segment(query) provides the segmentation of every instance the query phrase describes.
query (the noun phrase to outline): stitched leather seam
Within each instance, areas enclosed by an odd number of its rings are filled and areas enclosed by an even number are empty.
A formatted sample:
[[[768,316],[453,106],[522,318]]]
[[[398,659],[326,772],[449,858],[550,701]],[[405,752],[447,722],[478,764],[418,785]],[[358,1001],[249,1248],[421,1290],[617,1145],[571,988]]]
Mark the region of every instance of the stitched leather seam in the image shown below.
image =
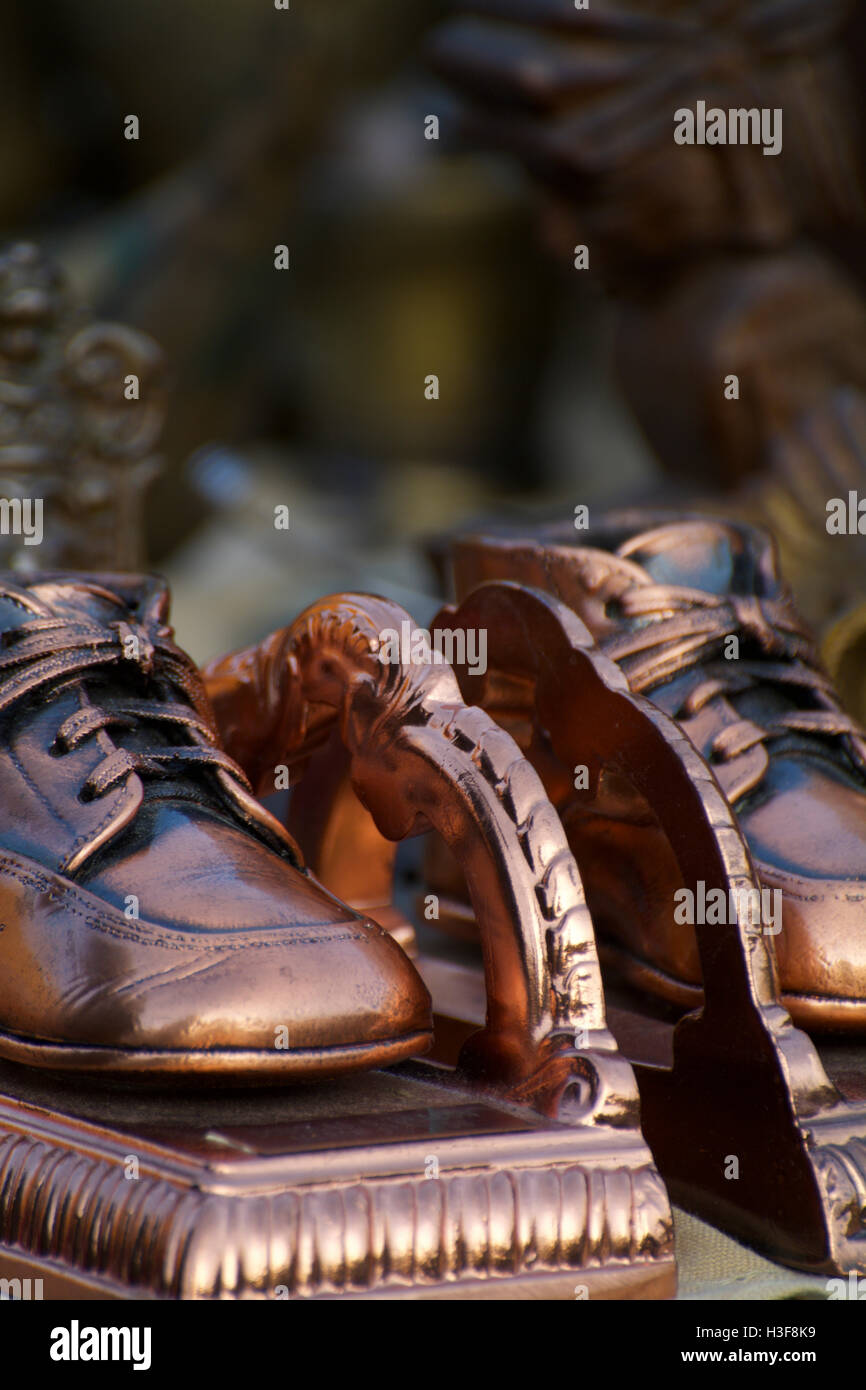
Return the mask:
[[[856,903],[866,901],[866,880],[855,880],[861,891],[846,891],[837,887],[847,881],[842,879],[811,879],[796,875],[774,870],[756,860],[756,868],[759,879],[781,889],[785,895],[798,901],[809,902],[819,902],[830,898],[835,901]],[[796,883],[797,887],[788,886]]]
[[[166,937],[156,940],[125,927],[121,928],[111,918],[94,913],[92,909],[84,910],[84,906],[73,906],[69,899],[81,901],[73,887],[60,886],[51,880],[11,865],[10,861],[0,858],[0,874],[18,881],[25,887],[46,893],[51,903],[64,902],[67,911],[81,919],[87,927],[120,940],[135,942],[142,945],[173,950],[221,953],[275,946],[324,945],[339,941],[354,940],[369,943],[370,937],[365,933],[348,929],[344,931],[301,935],[295,932],[275,940],[209,943],[178,929],[175,934],[185,936],[183,941],[172,941]],[[172,928],[159,928],[154,923],[154,931],[175,932]],[[267,931],[267,928],[251,928],[252,931]],[[230,932],[232,928],[220,928]]]
[[[31,792],[55,821],[59,820],[68,830],[69,823],[59,810],[48,798],[43,790],[30,776],[14,747],[10,746],[8,750],[8,754],[16,770]]]

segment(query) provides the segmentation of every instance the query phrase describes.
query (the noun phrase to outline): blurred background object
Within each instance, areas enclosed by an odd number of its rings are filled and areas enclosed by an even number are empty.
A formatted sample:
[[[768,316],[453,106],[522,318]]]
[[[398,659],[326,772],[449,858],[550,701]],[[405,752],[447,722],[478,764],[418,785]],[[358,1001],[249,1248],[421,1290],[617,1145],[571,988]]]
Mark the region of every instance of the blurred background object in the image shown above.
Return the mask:
[[[866,592],[866,533],[830,534],[826,519],[833,498],[866,495],[866,310],[860,285],[866,264],[850,251],[866,212],[861,154],[862,109],[855,99],[846,42],[863,48],[862,25],[851,27],[852,6],[839,0],[817,7],[808,0],[617,4],[601,0],[585,11],[552,0],[459,0],[456,17],[437,29],[427,47],[431,63],[461,97],[465,138],[510,154],[532,173],[555,201],[550,221],[562,257],[583,242],[617,306],[616,362],[625,397],[679,495],[691,504],[765,521],[779,542],[784,570],[808,619],[829,637],[825,651],[851,708],[866,715],[866,673],[850,645],[864,623],[852,616]],[[778,148],[756,143],[676,143],[673,130],[676,113],[701,102],[707,107],[779,116]]]
[[[0,116],[15,135],[0,154],[0,210],[5,237],[36,237],[62,267],[77,296],[158,340],[170,365],[171,405],[164,444],[169,467],[151,491],[145,523],[150,560],[181,576],[190,571],[187,543],[200,555],[203,530],[217,517],[228,531],[243,531],[242,519],[199,488],[186,463],[203,449],[242,454],[255,492],[258,459],[266,456],[288,488],[303,473],[322,521],[346,508],[354,513],[354,528],[323,530],[302,508],[283,556],[284,591],[291,596],[308,577],[318,593],[341,580],[331,560],[398,547],[427,523],[443,524],[496,496],[501,477],[531,487],[537,405],[548,354],[555,279],[533,237],[530,207],[517,178],[469,154],[439,155],[423,135],[430,81],[414,64],[420,34],[442,11],[437,3],[397,8],[388,0],[336,0],[327,7],[297,4],[287,13],[226,0],[133,0],[121,10],[100,0],[61,0],[50,15],[17,11],[6,18],[7,43],[0,57]],[[424,379],[433,370],[444,380],[439,402],[424,400]],[[290,244],[292,269],[281,277],[274,269],[274,247]],[[123,139],[128,114],[139,116],[139,140]],[[312,572],[304,531],[320,552]]]
[[[149,491],[145,522],[148,556],[174,581],[180,633],[200,657],[265,631],[261,593],[280,594],[279,621],[322,592],[358,583],[434,611],[433,585],[416,540],[510,498],[524,504],[573,506],[573,497],[614,495],[618,485],[650,487],[655,467],[621,405],[606,363],[614,351],[607,305],[595,285],[578,285],[552,262],[539,236],[531,190],[510,163],[456,145],[453,104],[418,60],[422,37],[445,13],[438,0],[405,8],[387,0],[335,0],[326,7],[297,3],[286,13],[229,0],[132,0],[120,10],[103,0],[60,0],[50,16],[18,12],[8,17],[8,44],[1,56],[0,115],[17,135],[0,158],[0,210],[5,237],[34,237],[60,265],[76,296],[158,341],[169,367],[170,403],[164,440],[167,467]],[[208,485],[202,461],[232,459],[240,493]],[[291,530],[274,533],[275,505],[290,507]],[[274,247],[290,247],[291,269],[274,271]],[[139,139],[124,139],[125,117],[139,116]],[[440,377],[439,399],[424,396],[429,374]],[[424,138],[429,115],[440,120],[439,140]]]
[[[5,509],[0,537],[0,565],[15,569],[56,568],[133,569],[144,562],[143,508],[146,489],[158,472],[156,449],[163,416],[161,355],[148,337],[116,324],[88,322],[84,310],[73,303],[56,268],[31,244],[19,243],[0,250],[0,476]]]
[[[866,208],[859,164],[857,106],[840,34],[853,9],[850,0],[780,0],[597,0],[582,10],[558,0],[456,0],[457,17],[437,30],[427,47],[431,63],[464,98],[466,135],[516,156],[573,211],[585,240],[599,253],[608,281],[627,281],[633,293],[652,295],[661,273],[680,270],[712,248],[768,248],[787,242],[801,227],[814,231],[862,220]],[[767,158],[761,144],[677,144],[674,139],[674,112],[703,100],[707,107],[783,109],[781,150]]]
[[[864,563],[860,537],[827,538],[815,507],[835,476],[860,477],[862,440],[844,425],[864,384],[862,106],[851,77],[866,54],[866,19],[843,3],[595,3],[585,12],[562,0],[420,0],[410,7],[387,0],[297,0],[288,12],[223,0],[58,0],[49,12],[17,6],[5,17],[0,69],[0,119],[13,135],[0,152],[0,228],[8,241],[33,237],[62,268],[75,296],[160,343],[170,372],[164,470],[150,488],[143,524],[148,558],[174,582],[180,636],[199,658],[259,636],[320,594],[348,586],[388,591],[423,620],[434,608],[436,583],[423,558],[425,537],[510,508],[520,515],[571,516],[575,505],[707,503],[764,517],[775,528],[803,609],[825,629],[856,604]],[[673,108],[697,100],[784,107],[784,146],[777,159],[752,148],[683,148],[672,142]],[[721,367],[742,374],[741,399],[734,405],[715,388]],[[575,272],[575,242],[590,245],[590,271]],[[290,270],[274,270],[275,246],[289,248]],[[139,117],[139,139],[123,138],[128,115]],[[276,507],[291,514],[288,529],[274,528]],[[424,393],[431,374],[439,378],[438,399]]]

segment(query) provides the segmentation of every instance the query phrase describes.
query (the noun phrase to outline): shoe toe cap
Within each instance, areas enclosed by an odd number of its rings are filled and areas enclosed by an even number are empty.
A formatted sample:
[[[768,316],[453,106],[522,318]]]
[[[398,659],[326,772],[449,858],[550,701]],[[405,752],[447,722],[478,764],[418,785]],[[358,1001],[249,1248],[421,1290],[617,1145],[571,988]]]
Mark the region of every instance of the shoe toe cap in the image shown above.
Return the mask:
[[[390,937],[375,925],[359,918],[327,926],[301,927],[278,933],[238,933],[236,943],[207,955],[185,971],[176,988],[145,981],[136,992],[133,1014],[137,1046],[180,1047],[196,1052],[251,1052],[273,1057],[273,1065],[295,1068],[306,1063],[311,1071],[327,1071],[330,1057],[340,1068],[352,1052],[372,1057],[416,1040],[414,1051],[424,1051],[423,1035],[432,1029],[430,998],[413,965]]]

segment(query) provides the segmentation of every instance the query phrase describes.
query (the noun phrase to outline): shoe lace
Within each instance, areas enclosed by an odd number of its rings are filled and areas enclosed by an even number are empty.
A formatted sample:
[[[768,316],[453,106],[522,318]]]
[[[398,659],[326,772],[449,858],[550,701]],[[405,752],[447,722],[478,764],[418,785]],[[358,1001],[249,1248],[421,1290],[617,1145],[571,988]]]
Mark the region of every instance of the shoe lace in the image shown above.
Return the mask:
[[[154,776],[194,765],[224,770],[249,790],[249,783],[239,766],[219,747],[203,684],[192,659],[171,641],[171,630],[156,621],[138,622],[125,619],[107,623],[58,617],[38,617],[4,633],[0,650],[0,716],[32,696],[64,685],[88,673],[130,665],[184,699],[129,698],[105,694],[64,719],[57,729],[54,751],[61,755],[72,751],[97,732],[114,727],[132,729],[151,722],[182,730],[187,740],[184,744],[113,750],[91,771],[79,790],[83,800],[102,796],[133,772]]]
[[[798,616],[786,591],[772,597],[728,594],[722,595],[671,584],[634,584],[610,599],[629,626],[599,641],[605,654],[622,666],[632,690],[643,693],[700,666],[700,675],[673,714],[678,720],[696,716],[705,705],[769,683],[785,687],[795,703],[806,691],[813,708],[791,708],[760,722],[737,715],[716,733],[711,742],[711,758],[724,764],[762,743],[794,734],[845,738],[847,749],[859,766],[866,768],[866,739],[859,724],[842,710],[831,682],[821,669],[813,638]],[[722,655],[724,643],[735,636],[752,655],[732,661]]]

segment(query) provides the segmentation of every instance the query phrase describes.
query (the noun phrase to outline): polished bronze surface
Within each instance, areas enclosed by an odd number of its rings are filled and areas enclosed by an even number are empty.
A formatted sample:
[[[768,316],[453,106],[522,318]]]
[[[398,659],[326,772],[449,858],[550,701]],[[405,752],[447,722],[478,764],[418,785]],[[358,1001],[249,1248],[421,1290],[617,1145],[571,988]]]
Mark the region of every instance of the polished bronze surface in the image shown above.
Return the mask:
[[[783,1262],[826,1271],[866,1268],[866,1110],[863,1105],[866,1050],[861,1043],[839,1041],[827,1050],[826,1067],[806,1034],[794,1027],[779,998],[774,938],[743,907],[743,894],[759,892],[748,844],[714,775],[685,734],[653,702],[629,691],[624,673],[603,654],[576,613],[549,594],[512,583],[487,582],[471,592],[457,609],[446,609],[433,628],[488,632],[489,667],[481,679],[458,667],[462,691],[528,734],[529,742],[565,768],[588,772],[583,798],[591,804],[607,776],[637,789],[677,863],[680,884],[703,883],[737,905],[735,913],[720,921],[699,921],[694,930],[703,984],[703,1007],[676,1023],[638,997],[609,991],[609,1017],[621,1044],[637,1067],[643,1128],[675,1199]],[[470,1032],[477,1019],[477,982],[473,996],[471,968],[455,963],[421,961],[434,997],[434,1010]],[[572,838],[580,857],[580,834]]]
[[[407,953],[414,956],[417,949],[414,925],[393,902],[394,874],[397,844],[380,833],[373,818],[354,792],[351,779],[351,756],[337,729],[322,747],[312,754],[303,777],[291,793],[286,825],[301,848],[306,862],[328,891],[385,927]]]
[[[63,573],[18,580],[5,575],[0,586],[3,821],[0,838],[0,1057],[53,1069],[184,1079],[284,1080],[287,1075],[316,1076],[377,1065],[425,1050],[430,1038],[429,1000],[413,967],[387,933],[334,899],[303,869],[291,836],[252,796],[242,770],[221,750],[200,675],[171,637],[167,591],[160,581],[132,576]]]
[[[670,1216],[665,1189],[638,1134],[611,1129],[592,1134],[476,1091],[442,1068],[410,1063],[392,1070],[289,1089],[187,1096],[63,1088],[32,1073],[0,1068],[0,1277],[42,1278],[45,1298],[205,1299],[482,1299],[667,1298],[676,1288]]]
[[[623,513],[579,539],[562,531],[527,539],[467,538],[457,543],[455,565],[461,595],[485,579],[515,579],[558,596],[581,617],[605,654],[619,665],[632,691],[645,694],[673,719],[707,760],[740,821],[762,888],[780,891],[783,912],[774,937],[784,1003],[796,1021],[811,1027],[862,1032],[866,1026],[866,935],[862,914],[866,891],[866,740],[855,720],[843,711],[778,573],[772,545],[762,531],[704,518],[654,524],[646,515]],[[674,894],[683,879],[644,799],[609,774],[591,804],[573,787],[573,774],[552,760],[543,775],[578,858],[603,950],[632,982],[686,1007],[700,1002],[700,968],[694,930],[677,918]]]

